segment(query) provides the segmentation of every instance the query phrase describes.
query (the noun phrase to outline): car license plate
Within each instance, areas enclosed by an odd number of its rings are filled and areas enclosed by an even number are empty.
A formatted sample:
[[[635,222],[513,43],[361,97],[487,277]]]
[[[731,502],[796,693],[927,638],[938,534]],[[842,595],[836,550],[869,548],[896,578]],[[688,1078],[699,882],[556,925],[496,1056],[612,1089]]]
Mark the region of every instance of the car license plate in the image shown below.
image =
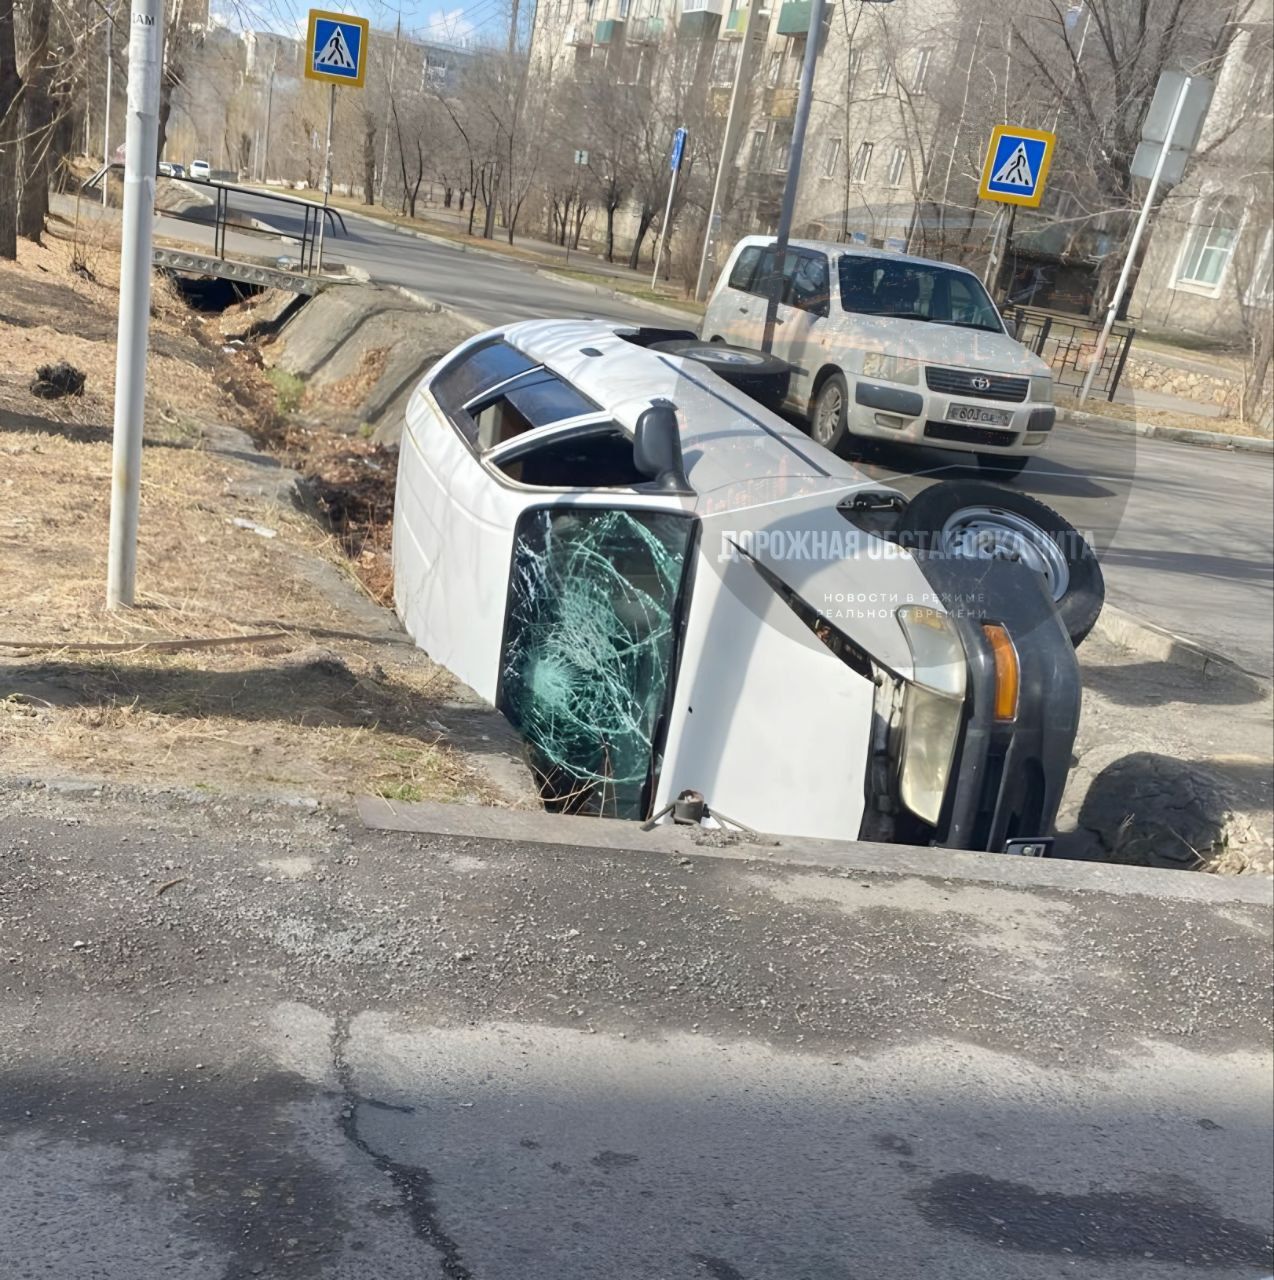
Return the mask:
[[[989,426],[1006,427],[1010,425],[1012,416],[1010,411],[952,402],[948,404],[947,420],[955,422],[972,423]]]

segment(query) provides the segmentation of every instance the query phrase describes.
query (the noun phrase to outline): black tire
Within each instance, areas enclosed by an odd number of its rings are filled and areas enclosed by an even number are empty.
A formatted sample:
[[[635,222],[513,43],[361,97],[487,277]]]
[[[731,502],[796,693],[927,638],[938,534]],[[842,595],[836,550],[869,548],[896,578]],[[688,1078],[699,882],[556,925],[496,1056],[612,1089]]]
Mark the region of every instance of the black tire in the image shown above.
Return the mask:
[[[924,490],[909,503],[897,526],[898,541],[904,546],[941,551],[947,544],[948,532],[964,512],[1005,512],[1028,522],[1057,549],[1049,554],[1064,561],[1067,578],[1064,591],[1054,604],[1073,644],[1077,647],[1094,627],[1104,602],[1104,578],[1094,550],[1064,517],[1029,495],[982,481],[959,480],[935,484]]]
[[[1031,460],[1030,455],[1019,455],[1015,456],[991,453],[978,453],[976,456],[980,470],[1004,480],[1018,476]]]
[[[849,457],[854,451],[854,439],[848,427],[848,407],[850,402],[847,382],[841,373],[831,373],[820,385],[813,402],[809,418],[809,432],[814,441],[840,456]]]
[[[734,387],[766,407],[776,411],[782,407],[787,395],[792,369],[787,362],[767,353],[715,340],[708,342],[700,340],[676,340],[652,344],[652,350],[693,360],[704,365]]]

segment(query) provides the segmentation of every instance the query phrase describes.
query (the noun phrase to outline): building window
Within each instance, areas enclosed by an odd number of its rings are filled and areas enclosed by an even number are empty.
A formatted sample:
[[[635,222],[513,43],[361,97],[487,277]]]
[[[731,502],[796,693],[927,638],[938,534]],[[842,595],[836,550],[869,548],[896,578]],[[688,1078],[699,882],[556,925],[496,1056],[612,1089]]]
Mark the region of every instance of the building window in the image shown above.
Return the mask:
[[[1195,219],[1187,234],[1177,275],[1177,282],[1215,290],[1219,287],[1235,247],[1242,209],[1234,199],[1214,198],[1200,202]]]
[[[907,162],[907,150],[901,146],[894,146],[891,157],[888,174],[888,186],[896,188],[901,186]]]
[[[912,87],[913,94],[923,94],[926,89],[926,85],[933,53],[933,48],[921,48],[918,53],[916,69]]]
[[[730,85],[734,82],[741,41],[723,41],[718,44],[713,56],[712,73],[712,84],[717,85]]]
[[[861,50],[856,48],[850,50],[848,62],[848,79],[851,84],[855,81],[859,74],[861,69],[863,55]]]
[[[892,68],[889,62],[885,59],[882,63],[879,69],[875,90],[876,94],[884,94],[889,90],[893,76]]]
[[[776,50],[771,53],[768,66],[767,83],[769,87],[778,87],[782,70],[783,58],[783,52]]]
[[[620,20],[626,20],[629,15],[631,0],[619,0],[618,7],[618,16]]]
[[[765,149],[766,133],[762,129],[753,132],[750,146],[748,168],[754,171],[761,169]]]
[[[866,180],[869,170],[874,149],[874,142],[862,142],[855,155],[850,175],[851,181],[861,183]]]
[[[792,138],[792,122],[775,123],[771,146],[772,168],[777,173],[787,173],[790,161]]]
[[[842,144],[842,138],[836,137],[827,139],[824,147],[823,168],[823,177],[832,178],[836,176]]]

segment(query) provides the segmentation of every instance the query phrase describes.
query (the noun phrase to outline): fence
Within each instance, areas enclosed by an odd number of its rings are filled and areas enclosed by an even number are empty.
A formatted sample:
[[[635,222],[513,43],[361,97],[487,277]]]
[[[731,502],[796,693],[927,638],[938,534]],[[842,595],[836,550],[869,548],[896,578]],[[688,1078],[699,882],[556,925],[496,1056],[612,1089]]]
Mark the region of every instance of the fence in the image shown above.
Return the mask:
[[[1056,385],[1078,389],[1082,385],[1096,349],[1101,326],[1083,321],[1066,319],[1051,313],[1016,306],[1011,312],[1017,326],[1017,339],[1053,367]],[[1100,364],[1094,376],[1092,391],[1105,391],[1107,401],[1113,401],[1128,358],[1136,330],[1130,326],[1116,325],[1112,331]]]

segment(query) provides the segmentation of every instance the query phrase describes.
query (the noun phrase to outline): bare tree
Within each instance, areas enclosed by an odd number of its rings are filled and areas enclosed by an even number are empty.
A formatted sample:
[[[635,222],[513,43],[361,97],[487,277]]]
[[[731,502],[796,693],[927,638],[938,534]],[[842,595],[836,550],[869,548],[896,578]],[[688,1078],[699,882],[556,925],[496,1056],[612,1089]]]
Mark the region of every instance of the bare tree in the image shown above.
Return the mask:
[[[0,258],[15,259],[17,251],[18,199],[18,143],[23,85],[18,69],[16,48],[14,0],[0,0]]]

